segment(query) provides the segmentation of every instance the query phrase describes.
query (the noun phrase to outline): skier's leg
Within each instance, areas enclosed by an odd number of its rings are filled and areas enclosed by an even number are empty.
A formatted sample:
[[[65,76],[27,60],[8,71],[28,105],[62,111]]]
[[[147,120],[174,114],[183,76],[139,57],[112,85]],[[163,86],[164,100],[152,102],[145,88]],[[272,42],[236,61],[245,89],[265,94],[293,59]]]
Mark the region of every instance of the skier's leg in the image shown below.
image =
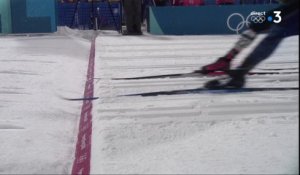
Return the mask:
[[[222,84],[217,81],[213,81],[209,82],[205,85],[206,87],[211,89],[216,88],[220,88],[224,87],[229,88],[241,88],[244,86],[245,82],[245,78],[246,74],[258,64],[262,61],[268,58],[276,49],[282,40],[286,37],[291,35],[293,33],[290,33],[284,28],[277,26],[276,26],[272,28],[272,32],[269,33],[258,45],[253,51],[236,70],[232,71],[230,71],[230,77],[226,83],[226,81]]]
[[[213,63],[202,67],[202,73],[206,74],[211,72],[220,71],[226,71],[230,69],[230,64],[237,54],[241,52],[242,50],[250,45],[256,37],[257,34],[252,29],[248,29],[242,33],[239,39],[234,46],[225,56],[221,57],[215,62]]]
[[[216,80],[209,82],[204,86],[211,89],[218,88],[241,88],[244,86],[245,82],[245,77],[248,72],[252,69],[259,63],[269,57],[276,49],[282,40],[289,35],[287,35],[286,29],[278,26],[274,26],[271,31],[256,47],[252,52],[236,70],[232,71],[229,72],[230,78],[222,83]]]
[[[262,61],[268,58],[276,49],[282,40],[283,40],[284,36],[271,33],[258,44],[258,45],[249,56],[247,56],[242,64],[238,67],[236,71],[238,71],[240,76],[244,76],[246,74],[258,64]]]
[[[284,37],[276,35],[271,34],[269,35],[263,39],[254,50],[236,70],[230,72],[231,79],[230,80],[226,85],[228,87],[240,88],[244,86],[245,82],[245,75],[253,68],[259,63],[269,57],[276,49]]]
[[[286,37],[294,35],[299,35],[299,10],[298,10],[286,16],[286,17],[283,22],[279,25],[273,26],[270,31],[269,35],[259,43],[259,44],[249,56],[248,56],[237,70],[241,76],[246,74],[258,64],[270,56],[278,46],[281,41]]]
[[[214,81],[208,82],[205,86],[209,88],[219,88],[223,87],[232,88],[240,88],[244,86],[245,82],[245,75],[258,64],[262,61],[269,57],[275,50],[283,39],[286,37],[294,35],[299,35],[299,10],[294,10],[294,11],[286,14],[280,24],[272,26],[270,32],[267,37],[262,40],[254,50],[235,71],[230,71],[230,77],[229,81],[225,82],[224,84],[220,84],[219,81]]]

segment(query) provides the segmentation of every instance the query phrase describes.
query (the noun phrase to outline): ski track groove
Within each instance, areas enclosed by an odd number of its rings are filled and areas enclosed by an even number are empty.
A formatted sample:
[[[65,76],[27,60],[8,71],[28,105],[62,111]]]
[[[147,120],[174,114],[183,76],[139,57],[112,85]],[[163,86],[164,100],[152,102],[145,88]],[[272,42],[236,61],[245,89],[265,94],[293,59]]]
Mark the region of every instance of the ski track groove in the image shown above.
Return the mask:
[[[180,77],[170,78],[171,77],[162,78],[164,77],[160,78],[140,79],[122,80],[109,80],[112,81],[117,85],[120,84],[149,84],[162,83],[167,82],[165,83],[174,82],[178,82],[187,83],[193,81],[198,81],[196,82],[202,81],[206,81],[211,79],[218,78],[218,76],[204,76],[202,77],[201,75],[197,76],[198,75],[191,75],[193,76],[182,77],[178,76]],[[277,80],[279,81],[289,79],[296,81],[299,79],[299,75],[298,77],[299,72],[288,72],[288,74],[280,74],[260,75],[251,75],[247,77],[251,80],[257,79],[255,80]],[[267,79],[270,78],[272,79]]]
[[[113,90],[119,94],[119,90],[123,90],[125,88],[128,90],[133,90],[133,89],[137,90],[140,88],[152,88],[152,91],[157,91],[161,88],[164,87],[168,87],[176,90],[176,86],[180,86],[184,88],[192,88],[204,86],[202,85],[209,80],[213,79],[215,77],[206,77],[204,78],[178,78],[174,79],[170,78],[164,78],[152,80],[112,80],[114,81],[114,85],[109,84],[105,84],[101,86],[101,89],[112,88],[112,91]],[[253,85],[262,82],[274,83],[278,83],[282,84],[279,86],[286,86],[283,84],[288,83],[293,84],[293,86],[296,86],[298,81],[299,81],[299,77],[298,74],[294,75],[293,73],[293,76],[289,75],[283,76],[282,77],[273,75],[274,76],[250,76],[248,82],[246,83]]]
[[[293,113],[296,115],[299,108],[297,104],[289,102],[285,102],[275,103],[265,102],[267,103],[256,103],[252,104],[248,103],[244,103],[237,105],[236,103],[231,105],[225,104],[220,105],[200,106],[186,106],[178,107],[180,106],[168,107],[163,107],[140,109],[144,111],[141,115],[140,111],[133,108],[117,109],[105,110],[97,110],[103,115],[98,119],[105,120],[118,119],[122,120],[127,119],[144,119],[167,118],[194,118],[192,117],[198,118],[199,121],[209,121],[216,120],[214,121],[235,120],[249,118],[248,114],[249,115],[263,116],[269,113],[273,113],[279,116],[288,113]],[[211,116],[209,119],[200,117],[207,114]],[[215,115],[218,118],[214,118]],[[243,115],[239,114],[243,113]]]
[[[203,66],[203,63],[186,64],[182,63],[181,64],[177,63],[172,63],[174,64],[167,63],[169,64],[151,65],[145,65],[127,66],[115,66],[111,65],[107,67],[103,67],[102,70],[104,71],[114,69],[122,70],[122,69],[126,70],[133,69],[139,70],[152,69],[187,69],[185,68],[193,69],[195,70],[201,68],[199,67]],[[293,68],[296,62],[286,62],[286,65],[282,65],[285,63],[281,62],[277,62],[279,63],[274,62],[272,63],[267,63],[270,65],[275,65],[277,64],[281,66],[291,66],[291,64],[293,64]],[[276,68],[275,66],[274,70]],[[113,63],[116,64],[118,63]],[[129,60],[128,62],[130,62]]]
[[[180,41],[173,41],[172,38],[165,38],[170,40],[163,43],[154,40],[160,38],[154,38],[152,42],[143,41],[133,44],[129,42],[124,46],[122,41],[118,44],[100,44],[102,54],[99,58],[102,62],[100,67],[102,71],[99,78],[95,83],[102,85],[97,89],[101,92],[102,101],[100,102],[104,107],[96,112],[101,113],[100,119],[117,119],[135,118],[144,119],[166,117],[196,117],[205,113],[211,116],[219,116],[224,115],[223,119],[240,118],[236,117],[242,113],[245,115],[252,114],[262,115],[268,113],[296,113],[298,106],[293,103],[283,101],[280,103],[262,102],[265,95],[269,96],[281,94],[280,92],[255,92],[262,96],[260,101],[254,104],[247,103],[247,101],[230,105],[222,102],[218,105],[207,106],[203,104],[199,106],[192,106],[188,103],[180,106],[147,107],[140,109],[135,109],[134,107],[116,108],[105,108],[104,104],[109,104],[115,106],[114,102],[105,102],[105,100],[116,95],[123,95],[133,93],[140,93],[148,90],[148,92],[166,90],[174,90],[201,87],[204,83],[214,77],[198,77],[166,78],[135,80],[111,80],[110,78],[118,77],[118,72],[128,72],[141,70],[140,76],[147,76],[163,74],[164,73],[146,73],[152,70],[158,72],[167,70],[174,74],[176,70],[193,70],[198,69],[205,60],[210,61],[212,57],[216,57],[222,54],[224,49],[228,47],[216,44],[219,39],[210,37],[208,40],[204,39],[200,42],[196,40]],[[299,80],[299,72],[296,72],[300,68],[295,66],[296,61],[283,59],[286,55],[297,51],[288,49],[277,52],[275,59],[266,63],[255,70],[273,69],[279,72],[289,72],[286,70],[276,70],[287,68],[296,70],[295,73],[284,75],[267,75],[263,76],[255,75],[249,76],[248,83],[254,86],[259,86],[261,82],[265,82],[279,86],[284,87],[287,83],[295,85]],[[206,95],[193,94],[193,95],[188,94],[183,97],[179,95],[173,95],[165,98],[174,100],[193,101]],[[130,97],[137,99],[137,104],[141,98],[155,101],[158,98],[144,97]],[[241,94],[241,102],[249,97],[252,93]],[[152,64],[143,63],[143,60],[153,60]],[[228,39],[224,41],[230,45],[234,39]],[[207,52],[204,53],[198,52],[204,48]],[[296,44],[288,44],[293,48]],[[241,53],[240,56],[245,56],[245,53]],[[127,97],[118,97],[125,100]],[[253,49],[252,45],[248,50]],[[189,64],[186,62],[194,62]],[[142,115],[139,111],[143,111]]]
[[[192,77],[133,80],[112,80],[113,78],[124,77],[148,76],[166,74],[189,72],[199,69],[203,65],[213,61],[225,52],[236,41],[237,37],[218,36],[214,37],[201,36],[201,39],[192,37],[182,41],[180,36],[152,37],[145,36],[139,37],[125,37],[116,39],[104,36],[103,42],[99,37],[99,50],[97,70],[100,70],[95,81],[95,88],[100,98],[95,101],[97,117],[94,118],[95,122],[105,126],[99,132],[98,136],[104,136],[108,144],[98,157],[107,156],[105,165],[118,167],[121,163],[112,161],[118,160],[110,157],[125,157],[130,153],[135,154],[137,149],[143,149],[152,144],[155,139],[159,140],[159,136],[163,137],[168,134],[168,126],[172,129],[172,139],[180,141],[192,135],[188,131],[182,131],[176,126],[194,127],[199,130],[209,130],[225,123],[230,123],[230,127],[240,127],[239,122],[243,123],[252,122],[268,126],[269,123],[282,122],[282,125],[291,124],[299,119],[299,108],[298,91],[279,91],[253,92],[229,94],[192,94],[148,97],[134,96],[121,96],[123,95],[157,91],[176,90],[202,87],[203,83],[215,77]],[[282,68],[294,68],[295,73],[284,75],[265,75],[261,76],[252,75],[248,77],[249,87],[287,87],[294,86],[298,87],[299,75],[298,57],[286,57],[298,55],[295,42],[285,42],[286,48],[277,52],[269,59],[254,70],[272,69],[279,72],[289,72],[285,70],[276,70]],[[150,139],[144,145],[140,142],[139,138]],[[243,52],[239,55],[243,57],[254,47],[250,47],[247,52]],[[119,143],[122,143],[122,147],[130,145],[128,149],[122,149]],[[150,138],[152,133],[159,135]],[[111,154],[105,153],[111,148]],[[164,145],[165,141],[158,145]],[[144,130],[146,134],[141,134]],[[207,146],[201,143],[202,146]]]

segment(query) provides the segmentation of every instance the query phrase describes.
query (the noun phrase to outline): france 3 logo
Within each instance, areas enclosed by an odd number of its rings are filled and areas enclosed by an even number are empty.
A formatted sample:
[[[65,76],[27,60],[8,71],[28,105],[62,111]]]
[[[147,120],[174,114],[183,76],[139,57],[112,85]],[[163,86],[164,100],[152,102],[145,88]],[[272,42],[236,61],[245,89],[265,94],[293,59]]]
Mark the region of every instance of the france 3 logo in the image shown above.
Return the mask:
[[[230,30],[235,32],[238,33],[245,27],[247,27],[248,28],[251,22],[252,23],[261,24],[267,21],[268,22],[274,23],[277,24],[281,22],[282,21],[281,12],[282,11],[273,11],[273,14],[275,15],[271,15],[267,16],[266,12],[260,12],[252,11],[246,18],[240,13],[234,13],[227,17],[227,26]]]

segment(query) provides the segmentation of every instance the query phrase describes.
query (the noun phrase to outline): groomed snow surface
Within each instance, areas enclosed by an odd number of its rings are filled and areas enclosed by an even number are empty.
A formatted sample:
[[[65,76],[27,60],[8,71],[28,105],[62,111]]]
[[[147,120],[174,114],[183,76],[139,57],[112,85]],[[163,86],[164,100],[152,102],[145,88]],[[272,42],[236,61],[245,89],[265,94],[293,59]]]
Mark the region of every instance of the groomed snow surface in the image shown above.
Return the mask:
[[[91,162],[91,174],[299,174],[299,133],[299,94],[298,90],[237,93],[209,93],[146,97],[134,96],[122,96],[128,94],[167,90],[189,89],[203,86],[212,77],[195,77],[136,80],[112,80],[114,78],[191,72],[225,54],[239,37],[235,35],[217,36],[154,36],[146,34],[142,36],[122,36],[113,32],[99,32],[96,41],[94,93],[99,99],[93,101],[93,120]],[[93,31],[80,31],[62,28],[56,34],[36,36],[0,36],[0,174],[70,174],[74,158],[82,101],[68,101],[63,98],[79,98],[83,96],[91,42]],[[285,39],[273,55],[257,67],[254,71],[269,71],[274,68],[279,72],[293,72],[288,74],[252,75],[248,77],[247,87],[298,87],[299,80],[298,35]],[[233,64],[234,68],[254,48],[255,43],[243,51]],[[260,36],[257,42],[265,36]]]

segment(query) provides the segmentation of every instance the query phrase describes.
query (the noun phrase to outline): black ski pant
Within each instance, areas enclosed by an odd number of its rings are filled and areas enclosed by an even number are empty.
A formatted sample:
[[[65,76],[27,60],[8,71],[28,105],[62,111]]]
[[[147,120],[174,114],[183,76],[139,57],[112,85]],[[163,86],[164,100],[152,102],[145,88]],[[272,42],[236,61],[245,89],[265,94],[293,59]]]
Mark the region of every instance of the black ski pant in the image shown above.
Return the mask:
[[[243,63],[242,62],[241,66],[237,69],[242,71],[242,75],[246,74],[258,64],[262,61],[269,57],[276,49],[282,40],[287,37],[294,35],[299,35],[299,10],[297,10],[292,13],[288,15],[284,18],[280,24],[273,25],[270,29],[269,33],[256,47],[249,56],[247,56]]]

